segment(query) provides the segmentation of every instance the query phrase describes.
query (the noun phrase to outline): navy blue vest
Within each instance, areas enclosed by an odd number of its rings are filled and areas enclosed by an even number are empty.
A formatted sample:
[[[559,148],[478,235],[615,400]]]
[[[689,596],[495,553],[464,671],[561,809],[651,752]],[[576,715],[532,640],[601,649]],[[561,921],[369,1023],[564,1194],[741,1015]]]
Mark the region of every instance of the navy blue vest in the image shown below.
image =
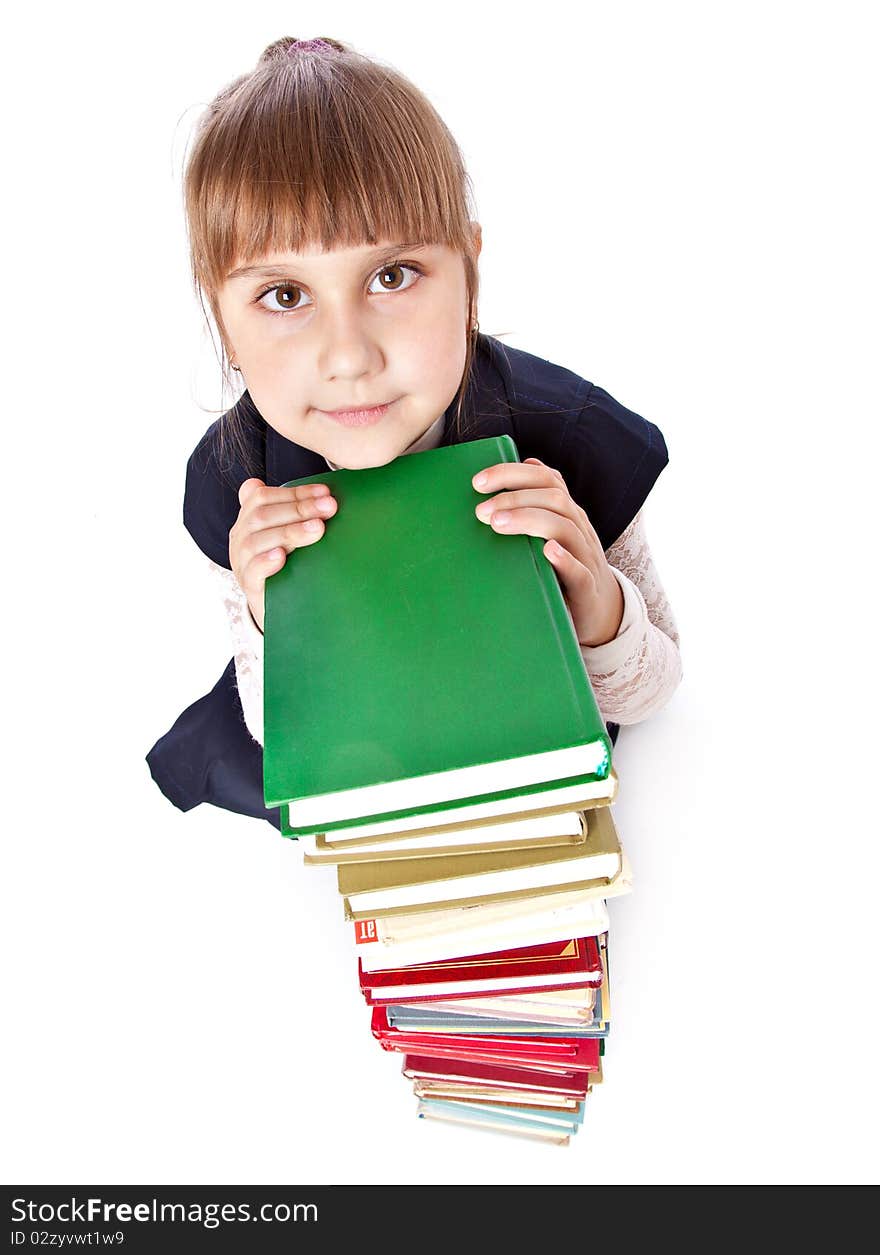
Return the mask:
[[[446,412],[442,446],[506,432],[513,438],[521,459],[535,457],[562,473],[572,498],[586,511],[604,549],[608,549],[634,518],[668,459],[666,444],[658,427],[619,404],[609,394],[569,370],[480,334],[464,403],[461,430],[455,430],[453,403]],[[234,663],[231,659],[212,691],[188,707],[146,756],[154,780],[171,803],[185,811],[205,802],[279,825],[278,811],[263,805],[262,749],[247,732],[236,685]],[[273,486],[328,470],[325,458],[282,437],[264,421],[246,391],[232,410],[245,435],[241,448],[221,438],[225,416],[211,425],[187,462],[183,522],[200,549],[213,561],[229,569],[228,535],[239,513],[238,488],[247,477],[256,476]],[[612,740],[616,740],[618,725],[608,724]]]

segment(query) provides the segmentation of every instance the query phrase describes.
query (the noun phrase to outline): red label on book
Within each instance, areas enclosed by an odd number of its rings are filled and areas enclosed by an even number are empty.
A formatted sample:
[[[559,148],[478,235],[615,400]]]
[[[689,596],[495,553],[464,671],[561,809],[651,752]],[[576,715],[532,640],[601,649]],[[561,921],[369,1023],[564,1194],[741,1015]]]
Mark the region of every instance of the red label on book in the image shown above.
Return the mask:
[[[355,935],[357,944],[361,944],[369,942],[374,942],[378,940],[377,928],[375,919],[360,921],[355,921]]]

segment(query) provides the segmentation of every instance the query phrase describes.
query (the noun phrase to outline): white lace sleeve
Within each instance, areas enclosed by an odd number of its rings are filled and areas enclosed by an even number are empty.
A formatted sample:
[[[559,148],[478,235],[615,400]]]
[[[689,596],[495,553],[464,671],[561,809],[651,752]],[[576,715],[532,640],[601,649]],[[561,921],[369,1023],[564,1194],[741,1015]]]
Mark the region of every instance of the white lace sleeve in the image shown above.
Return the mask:
[[[622,725],[638,723],[665,704],[681,681],[682,669],[679,647],[679,636],[670,606],[652,559],[640,511],[625,531],[606,552],[606,557],[620,584],[624,595],[624,614],[617,637],[601,646],[591,647],[582,646],[582,653],[600,710],[604,718]]]
[[[208,560],[214,580],[218,584],[232,637],[237,685],[246,726],[252,737],[262,745],[263,741],[263,636],[253,619],[244,593],[231,570]]]

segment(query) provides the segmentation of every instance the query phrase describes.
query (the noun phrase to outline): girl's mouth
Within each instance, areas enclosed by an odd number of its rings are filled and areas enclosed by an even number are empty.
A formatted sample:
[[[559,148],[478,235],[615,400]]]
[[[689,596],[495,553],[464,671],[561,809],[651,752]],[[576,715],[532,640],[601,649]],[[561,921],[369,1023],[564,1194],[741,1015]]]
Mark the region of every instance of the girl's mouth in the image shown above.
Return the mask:
[[[348,427],[358,427],[367,426],[380,420],[393,402],[365,409],[354,409],[330,411],[319,411],[324,415],[342,425]]]

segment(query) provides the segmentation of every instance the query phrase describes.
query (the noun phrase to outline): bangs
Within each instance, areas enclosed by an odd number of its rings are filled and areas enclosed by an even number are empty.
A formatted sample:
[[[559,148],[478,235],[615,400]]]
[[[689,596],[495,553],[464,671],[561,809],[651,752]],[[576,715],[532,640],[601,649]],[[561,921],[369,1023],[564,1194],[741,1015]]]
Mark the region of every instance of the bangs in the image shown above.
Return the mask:
[[[184,189],[195,283],[217,292],[235,265],[250,264],[271,253],[374,245],[386,240],[447,245],[467,254],[471,244],[472,194],[456,142],[428,101],[395,73],[363,58],[339,56],[316,61],[305,58],[261,69],[235,85],[204,122],[186,171]]]

